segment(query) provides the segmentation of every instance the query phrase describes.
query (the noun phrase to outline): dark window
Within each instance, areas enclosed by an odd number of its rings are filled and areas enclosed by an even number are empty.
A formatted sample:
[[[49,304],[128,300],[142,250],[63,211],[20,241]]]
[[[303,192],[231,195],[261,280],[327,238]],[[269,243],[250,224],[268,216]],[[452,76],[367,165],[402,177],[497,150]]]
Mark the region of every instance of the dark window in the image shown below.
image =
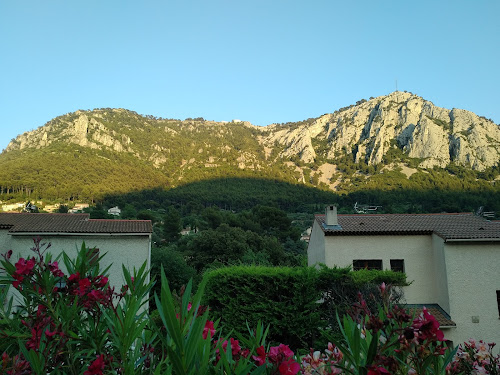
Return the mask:
[[[499,312],[499,318],[500,316],[500,290],[498,290],[496,291],[497,297],[497,304]]]
[[[390,262],[391,270],[397,272],[405,272],[404,265],[404,260],[402,259],[391,259]]]
[[[88,249],[88,251],[87,255],[89,260],[89,264],[92,266],[97,264],[99,259],[99,249],[97,248],[90,248],[92,249]]]
[[[371,269],[378,270],[382,270],[382,260],[377,260],[371,259],[369,260],[353,260],[353,269],[356,270],[366,269],[373,270]]]

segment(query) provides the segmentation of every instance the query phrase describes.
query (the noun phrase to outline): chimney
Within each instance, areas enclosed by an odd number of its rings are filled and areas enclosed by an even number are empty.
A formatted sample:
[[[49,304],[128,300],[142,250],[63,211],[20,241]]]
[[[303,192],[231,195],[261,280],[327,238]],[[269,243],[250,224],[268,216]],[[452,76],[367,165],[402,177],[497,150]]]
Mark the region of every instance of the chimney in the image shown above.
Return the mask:
[[[325,224],[328,226],[338,226],[337,209],[337,207],[333,205],[329,205],[326,209],[326,217]]]

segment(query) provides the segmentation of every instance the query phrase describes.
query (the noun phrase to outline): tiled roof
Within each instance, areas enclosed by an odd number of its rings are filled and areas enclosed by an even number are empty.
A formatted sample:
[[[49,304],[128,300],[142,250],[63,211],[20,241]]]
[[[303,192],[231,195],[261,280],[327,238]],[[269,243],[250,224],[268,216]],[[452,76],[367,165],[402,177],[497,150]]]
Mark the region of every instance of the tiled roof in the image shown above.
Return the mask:
[[[341,236],[352,235],[381,235],[385,234],[394,235],[407,235],[430,234],[435,233],[446,240],[471,240],[475,239],[496,241],[500,241],[500,221],[488,221],[478,216],[468,213],[447,214],[366,214],[338,215],[338,222],[340,227],[330,227],[325,225],[325,215],[316,215],[316,220],[326,235],[337,235]]]
[[[410,315],[414,315],[415,317],[419,315],[423,312],[423,307],[425,307],[430,314],[434,316],[439,323],[441,327],[456,327],[456,322],[452,321],[450,316],[437,304],[411,304],[403,306],[408,310]]]
[[[9,233],[84,233],[88,234],[95,233],[119,233],[123,234],[138,233],[152,233],[152,225],[150,220],[112,220],[90,219],[88,214],[49,214],[39,213],[35,214],[31,213],[0,213],[0,229],[9,229]]]

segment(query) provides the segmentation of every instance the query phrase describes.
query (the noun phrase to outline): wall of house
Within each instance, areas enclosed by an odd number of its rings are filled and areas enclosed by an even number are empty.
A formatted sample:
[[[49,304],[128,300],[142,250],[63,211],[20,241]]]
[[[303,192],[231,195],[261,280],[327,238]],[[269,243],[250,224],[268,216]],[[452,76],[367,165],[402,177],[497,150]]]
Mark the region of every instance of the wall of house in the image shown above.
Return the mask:
[[[317,221],[314,221],[307,252],[309,266],[314,266],[321,263],[325,265],[325,237],[321,228]]]
[[[434,272],[434,260],[432,244],[432,239],[430,235],[396,236],[382,235],[378,236],[325,236],[325,264],[330,267],[336,265],[341,267],[352,266],[353,260],[374,259],[381,259],[383,269],[390,269],[390,259],[403,259],[408,281],[413,283],[408,287],[404,287],[405,298],[407,303],[414,304],[437,303],[436,282]]]
[[[109,281],[111,286],[115,286],[119,290],[124,283],[122,265],[132,271],[134,267],[138,270],[146,260],[148,269],[150,268],[150,240],[149,235],[62,235],[58,236],[52,235],[45,235],[42,242],[51,243],[51,246],[48,251],[55,256],[65,251],[72,258],[74,259],[84,240],[86,246],[91,248],[95,247],[99,249],[101,255],[106,253],[100,264],[101,269],[111,266],[109,273]],[[33,247],[33,236],[15,235],[0,233],[0,254],[12,248],[14,259],[21,257],[31,257],[33,252],[29,249]],[[60,265],[62,270],[66,272],[61,260]]]
[[[456,345],[470,338],[481,339],[487,342],[493,342],[500,343],[500,323],[496,292],[500,287],[500,244],[475,242],[447,242],[444,247],[450,299],[450,314],[453,321],[457,324],[457,328],[449,331],[449,337]]]
[[[448,281],[445,255],[444,246],[445,244],[443,239],[433,233],[432,238],[432,245],[433,249],[434,261],[435,289],[437,297],[437,303],[450,315],[450,305],[448,285]]]

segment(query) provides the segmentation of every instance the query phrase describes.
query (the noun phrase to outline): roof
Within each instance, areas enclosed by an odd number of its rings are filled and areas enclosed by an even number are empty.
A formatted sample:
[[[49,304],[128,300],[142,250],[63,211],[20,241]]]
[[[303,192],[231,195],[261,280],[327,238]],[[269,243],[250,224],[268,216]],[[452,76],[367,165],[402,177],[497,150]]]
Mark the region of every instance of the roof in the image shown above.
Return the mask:
[[[147,234],[152,233],[152,224],[150,220],[114,220],[90,219],[89,214],[60,214],[56,213],[52,214],[44,213],[0,213],[0,229],[8,229],[10,233],[14,234],[31,233],[51,233],[84,234]]]
[[[368,235],[418,235],[435,233],[444,239],[453,241],[468,240],[483,240],[500,241],[500,221],[490,221],[470,213],[446,213],[442,214],[366,214],[338,215],[339,227],[325,225],[325,215],[316,215],[316,220],[325,234],[331,236]]]
[[[456,322],[452,321],[450,316],[437,304],[410,304],[403,306],[409,311],[410,315],[419,316],[423,311],[424,306],[430,314],[434,316],[442,328],[447,327],[456,327]]]

